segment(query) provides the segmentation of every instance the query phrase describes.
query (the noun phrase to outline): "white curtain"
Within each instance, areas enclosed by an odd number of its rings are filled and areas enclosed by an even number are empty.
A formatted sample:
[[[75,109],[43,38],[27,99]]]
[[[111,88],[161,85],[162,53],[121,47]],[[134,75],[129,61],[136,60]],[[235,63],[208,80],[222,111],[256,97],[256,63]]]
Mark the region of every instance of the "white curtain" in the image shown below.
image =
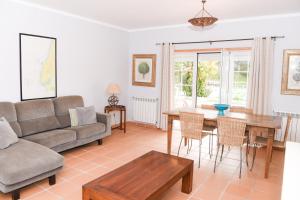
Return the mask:
[[[163,45],[162,43],[162,57],[161,55],[162,61],[161,82],[161,102],[160,111],[161,109],[160,118],[160,128],[165,131],[167,130],[167,125],[168,127],[167,120],[167,116],[162,114],[164,113],[162,112],[168,111],[172,109],[172,105],[173,103],[171,102],[173,98],[171,98],[173,94],[172,93],[172,77],[173,63],[174,47],[172,44],[168,43],[164,43]]]
[[[249,78],[248,97],[248,102],[247,107],[252,108],[254,113],[257,114],[263,115],[267,114],[271,114],[272,110],[272,101],[271,103],[273,72],[274,48],[274,42],[272,38],[268,37],[264,39],[260,37],[261,38],[255,38],[252,49],[252,54],[250,64]]]

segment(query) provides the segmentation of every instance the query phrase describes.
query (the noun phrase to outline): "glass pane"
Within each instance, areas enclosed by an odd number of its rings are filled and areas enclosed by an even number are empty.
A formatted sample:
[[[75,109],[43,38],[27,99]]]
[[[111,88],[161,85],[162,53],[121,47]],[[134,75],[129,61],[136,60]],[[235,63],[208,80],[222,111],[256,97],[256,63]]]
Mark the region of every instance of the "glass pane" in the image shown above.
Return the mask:
[[[198,58],[198,64],[197,85],[197,106],[201,106],[201,104],[211,104],[218,103],[220,100],[220,88],[221,83],[220,78],[220,67],[221,63],[220,58],[220,54],[218,53],[216,54],[200,54]]]
[[[193,70],[193,61],[190,59],[186,58],[182,57],[184,58],[180,58],[176,61],[175,59],[175,65],[174,70],[175,68],[174,75],[174,106],[175,108],[186,107],[191,107],[192,105],[192,98]]]
[[[190,71],[186,72],[183,72],[182,75],[182,82],[183,84],[192,85],[193,81],[193,73]]]
[[[248,72],[241,72],[237,71],[239,72],[234,72],[234,84],[240,83],[243,82],[241,83],[245,83],[247,82]]]
[[[181,83],[181,72],[179,71],[175,71],[174,77],[174,81],[176,85],[177,84]]]
[[[248,78],[249,62],[249,58],[250,57],[245,56],[241,57],[235,57],[234,64],[233,80],[232,91],[232,95],[231,104],[233,105],[242,106],[246,106],[247,102],[247,98]]]
[[[234,70],[237,71],[248,71],[248,67],[249,63],[247,60],[241,60],[237,61],[234,61]]]

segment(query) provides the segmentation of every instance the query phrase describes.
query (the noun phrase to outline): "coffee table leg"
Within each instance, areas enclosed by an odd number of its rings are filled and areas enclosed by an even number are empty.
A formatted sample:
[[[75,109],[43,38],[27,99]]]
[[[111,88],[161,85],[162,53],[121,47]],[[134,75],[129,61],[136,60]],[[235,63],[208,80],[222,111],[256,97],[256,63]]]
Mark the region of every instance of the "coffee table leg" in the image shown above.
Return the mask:
[[[182,187],[181,191],[184,193],[190,194],[192,192],[193,180],[193,166],[192,164],[189,168],[189,172],[182,178]]]
[[[84,200],[90,200],[89,192],[85,189],[83,187],[82,198]]]

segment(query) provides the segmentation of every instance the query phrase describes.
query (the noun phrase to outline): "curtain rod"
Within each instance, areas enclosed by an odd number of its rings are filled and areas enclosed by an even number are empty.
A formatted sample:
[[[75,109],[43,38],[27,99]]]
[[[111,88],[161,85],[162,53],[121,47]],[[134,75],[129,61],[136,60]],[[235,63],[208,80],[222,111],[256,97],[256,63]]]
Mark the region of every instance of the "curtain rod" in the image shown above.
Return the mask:
[[[170,43],[174,45],[187,44],[193,44],[208,43],[212,44],[213,43],[222,42],[226,42],[243,41],[248,41],[256,39],[254,38],[243,38],[239,39],[235,39],[219,40],[212,40],[204,41],[188,42],[182,42]],[[286,37],[284,36],[271,36],[271,39],[277,40],[275,39],[282,39]],[[164,43],[156,43],[156,45],[162,45],[166,43]],[[266,37],[263,37],[263,39],[266,39]]]

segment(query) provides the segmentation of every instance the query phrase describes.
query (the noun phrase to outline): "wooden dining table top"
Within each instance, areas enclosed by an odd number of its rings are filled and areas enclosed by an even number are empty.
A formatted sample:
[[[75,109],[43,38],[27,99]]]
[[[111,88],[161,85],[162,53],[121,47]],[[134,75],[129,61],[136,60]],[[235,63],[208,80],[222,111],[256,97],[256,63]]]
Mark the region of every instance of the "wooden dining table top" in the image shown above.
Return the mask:
[[[256,127],[269,128],[279,129],[281,128],[282,118],[279,116],[264,115],[250,114],[234,112],[225,111],[225,117],[229,117],[244,120],[248,126]],[[217,110],[213,110],[198,108],[180,108],[182,109],[170,110],[172,111],[163,112],[163,114],[173,117],[179,117],[179,113],[182,112],[188,112],[195,113],[204,114],[204,116],[205,120],[212,121],[216,122],[218,117],[218,112]]]

